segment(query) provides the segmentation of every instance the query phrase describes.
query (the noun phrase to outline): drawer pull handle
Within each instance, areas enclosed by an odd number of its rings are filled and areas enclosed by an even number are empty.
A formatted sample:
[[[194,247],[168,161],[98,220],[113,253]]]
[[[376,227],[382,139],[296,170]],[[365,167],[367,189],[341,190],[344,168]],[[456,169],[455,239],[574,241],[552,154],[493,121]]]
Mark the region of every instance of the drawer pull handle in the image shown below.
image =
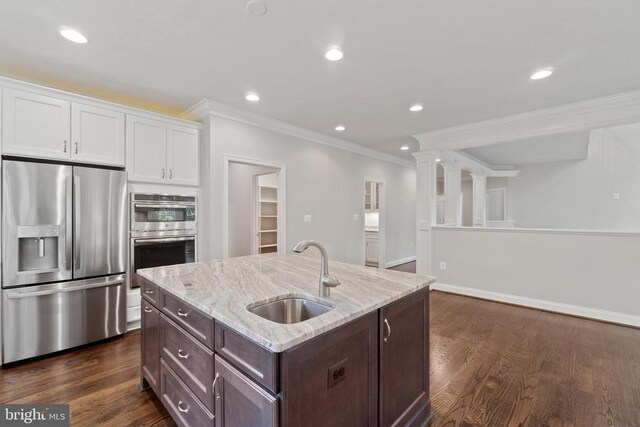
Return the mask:
[[[145,306],[144,311],[148,313],[151,313],[152,311],[152,309],[147,306]]]
[[[384,342],[387,342],[391,335],[391,329],[388,321],[385,317],[384,321],[384,325],[385,323],[386,330],[384,334],[384,339],[383,337]]]
[[[219,392],[218,394],[216,391],[216,384],[218,380],[219,376],[219,373],[216,373],[215,377],[213,382],[212,389],[214,393],[216,400],[219,400],[221,396]]]
[[[145,293],[149,294],[153,294],[154,292],[154,290],[152,289],[147,289],[146,288]]]
[[[178,404],[178,409],[179,411],[184,413],[188,413],[189,409],[189,405],[184,404],[182,401],[179,401]]]
[[[178,349],[178,351],[177,353],[180,358],[187,359],[189,357],[189,353],[185,353],[182,349]]]
[[[177,314],[182,317],[186,317],[185,318],[188,316],[188,312],[186,312],[182,309],[180,307],[177,311]]]

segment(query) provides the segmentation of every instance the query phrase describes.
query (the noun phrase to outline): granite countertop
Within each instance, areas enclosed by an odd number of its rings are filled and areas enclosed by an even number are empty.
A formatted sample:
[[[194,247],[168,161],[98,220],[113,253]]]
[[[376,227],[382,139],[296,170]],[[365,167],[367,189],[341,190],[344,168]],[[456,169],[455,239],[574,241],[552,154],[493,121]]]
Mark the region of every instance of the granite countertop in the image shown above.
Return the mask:
[[[165,291],[176,296],[257,343],[274,352],[281,352],[375,310],[435,282],[435,278],[408,273],[370,268],[332,261],[328,262],[330,274],[341,282],[340,286],[331,289],[331,297],[318,297],[320,258],[294,254],[283,255],[267,254],[137,270],[138,274],[157,285]],[[294,324],[280,324],[262,318],[247,310],[247,306],[279,299],[285,296],[300,296],[332,306],[333,310],[314,318]]]

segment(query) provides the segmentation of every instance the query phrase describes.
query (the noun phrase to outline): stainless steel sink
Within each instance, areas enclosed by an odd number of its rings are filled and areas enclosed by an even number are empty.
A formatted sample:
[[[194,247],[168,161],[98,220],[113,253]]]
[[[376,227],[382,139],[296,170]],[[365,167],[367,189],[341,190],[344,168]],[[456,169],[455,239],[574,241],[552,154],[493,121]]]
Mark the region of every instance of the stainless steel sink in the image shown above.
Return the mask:
[[[288,297],[282,299],[258,305],[248,308],[249,311],[265,319],[282,324],[291,324],[301,322],[321,315],[333,309],[333,307],[303,298],[295,297]]]

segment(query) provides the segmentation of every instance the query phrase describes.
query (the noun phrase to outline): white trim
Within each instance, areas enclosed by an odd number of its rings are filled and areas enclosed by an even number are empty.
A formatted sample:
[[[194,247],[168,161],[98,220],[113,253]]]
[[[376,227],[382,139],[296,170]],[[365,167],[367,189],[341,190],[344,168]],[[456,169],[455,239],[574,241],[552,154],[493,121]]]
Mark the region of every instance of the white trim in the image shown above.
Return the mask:
[[[222,252],[223,258],[228,258],[229,246],[229,163],[233,162],[277,169],[278,180],[277,207],[277,230],[278,228],[277,243],[278,247],[277,252],[282,253],[287,252],[286,229],[286,164],[264,160],[228,154],[224,154],[223,167],[223,193],[222,206],[223,210],[222,221]]]
[[[411,262],[416,261],[416,256],[412,256],[392,261],[388,262],[385,264],[385,268],[390,268],[394,267]]]
[[[510,165],[501,165],[501,169],[494,169],[494,165],[489,165],[473,156],[461,151],[454,151],[449,150],[441,152],[441,156],[443,168],[446,162],[454,162],[460,166],[460,168],[473,173],[483,174],[489,177],[516,177],[520,170],[515,170],[514,166]]]
[[[442,230],[492,232],[524,233],[535,234],[546,234],[569,235],[589,235],[612,236],[635,237],[640,237],[640,231],[626,231],[604,230],[591,230],[569,229],[549,229],[527,228],[508,228],[486,227],[451,226],[441,225],[434,225],[431,229],[438,230]]]
[[[413,135],[420,143],[421,150],[454,150],[551,135],[564,134],[631,123],[640,121],[640,90],[563,105],[555,107],[473,123]]]
[[[197,126],[199,130],[203,128],[202,124],[188,119],[182,116],[175,116],[155,111],[132,106],[90,96],[75,93],[42,85],[14,79],[0,75],[0,86],[42,95],[54,97],[74,102],[99,108],[110,108],[126,114],[140,115],[170,122],[177,125],[182,125]]]
[[[640,316],[586,307],[572,305],[550,301],[530,298],[458,286],[441,283],[434,283],[430,285],[430,289],[465,295],[488,300],[496,301],[528,307],[564,314],[599,320],[636,327],[640,327]]]
[[[212,100],[204,99],[185,112],[183,116],[201,120],[208,114],[244,123],[280,133],[289,135],[343,150],[408,167],[415,167],[415,162],[382,152],[348,141],[320,133],[262,115],[220,103]]]

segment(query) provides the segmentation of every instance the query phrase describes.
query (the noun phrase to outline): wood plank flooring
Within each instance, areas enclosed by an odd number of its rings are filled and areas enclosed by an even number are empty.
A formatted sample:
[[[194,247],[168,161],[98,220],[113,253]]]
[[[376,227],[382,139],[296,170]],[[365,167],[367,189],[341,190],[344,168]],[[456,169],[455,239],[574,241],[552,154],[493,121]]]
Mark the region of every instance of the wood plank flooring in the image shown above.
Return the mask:
[[[176,426],[152,392],[140,392],[138,388],[140,363],[140,331],[127,333],[124,337],[109,340],[73,351],[24,363],[11,364],[0,369],[0,403],[70,403],[71,419],[72,426]]]
[[[640,426],[640,330],[433,291],[431,295],[431,396],[434,414],[433,426],[577,426]],[[51,357],[13,365],[0,370],[0,403],[46,402],[51,403],[70,403],[72,426],[170,426],[175,425],[152,392],[141,392],[137,389],[139,365],[139,332],[131,332],[124,337]]]

